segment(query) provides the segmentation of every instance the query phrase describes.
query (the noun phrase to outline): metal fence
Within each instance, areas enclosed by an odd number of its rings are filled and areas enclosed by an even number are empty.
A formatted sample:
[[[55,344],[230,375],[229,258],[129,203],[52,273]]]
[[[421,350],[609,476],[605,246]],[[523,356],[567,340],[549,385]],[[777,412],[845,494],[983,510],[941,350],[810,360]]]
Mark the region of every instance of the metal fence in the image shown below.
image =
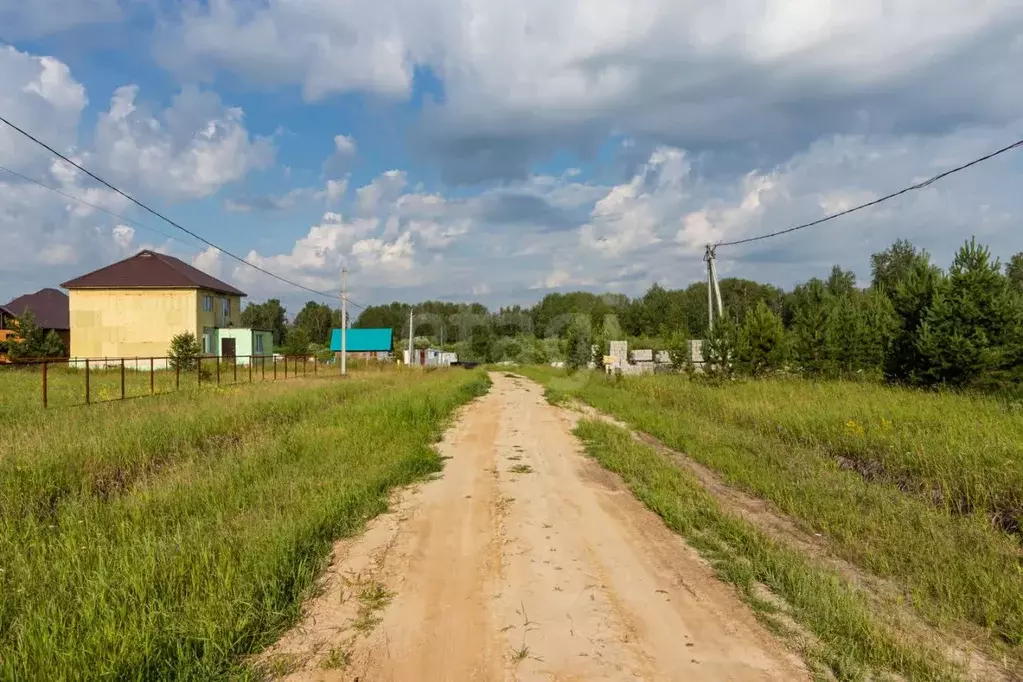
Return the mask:
[[[228,357],[207,356],[177,361],[169,357],[95,358],[56,358],[28,360],[0,365],[0,391],[25,398],[25,390],[35,392],[31,385],[37,386],[42,407],[51,407],[56,397],[61,405],[86,405],[130,399],[178,391],[189,388],[270,382],[296,378],[341,375],[339,370],[313,357],[252,355]]]

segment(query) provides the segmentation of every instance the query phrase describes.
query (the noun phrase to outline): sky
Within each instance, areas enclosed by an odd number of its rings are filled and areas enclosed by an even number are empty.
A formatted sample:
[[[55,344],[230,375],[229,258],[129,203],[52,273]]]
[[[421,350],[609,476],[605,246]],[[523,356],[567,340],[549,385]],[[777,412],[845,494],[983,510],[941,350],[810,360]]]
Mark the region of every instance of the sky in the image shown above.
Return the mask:
[[[653,282],[676,289],[704,277],[704,245],[777,230],[875,198],[1023,138],[1023,4],[1015,0],[564,0],[187,0],[0,0],[0,114],[178,223],[246,260],[317,291],[338,293],[341,266],[348,266],[351,299],[360,305],[406,300],[480,301],[490,306],[533,303],[547,293],[580,289],[641,295]],[[0,301],[48,287],[150,247],[176,256],[245,290],[252,301],[280,297],[292,313],[314,295],[261,274],[163,223],[0,124],[0,166],[88,202],[83,204],[0,169]],[[790,287],[840,264],[869,284],[869,256],[899,238],[910,239],[945,267],[960,244],[974,236],[1004,261],[1023,248],[1023,150],[1005,155],[921,191],[810,230],[718,251],[719,273]]]

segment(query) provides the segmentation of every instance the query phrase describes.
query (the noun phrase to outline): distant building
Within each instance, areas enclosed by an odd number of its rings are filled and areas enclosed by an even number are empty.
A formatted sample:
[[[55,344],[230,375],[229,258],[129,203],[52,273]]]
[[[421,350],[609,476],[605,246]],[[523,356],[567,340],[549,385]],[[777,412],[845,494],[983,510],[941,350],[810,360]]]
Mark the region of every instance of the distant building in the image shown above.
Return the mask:
[[[4,305],[0,305],[0,329],[13,327],[15,322],[24,315],[26,310],[31,310],[37,325],[44,330],[56,332],[63,342],[66,354],[70,350],[71,340],[69,317],[69,300],[67,295],[57,289],[46,288],[31,294],[27,294],[19,297]]]
[[[393,333],[391,328],[363,328],[359,329],[348,329],[345,341],[348,358],[370,359],[383,361],[390,359],[393,348]],[[341,329],[333,329],[331,334],[330,351],[340,355],[342,342],[341,335]]]
[[[145,249],[136,255],[66,282],[62,286],[70,291],[69,311],[71,334],[70,355],[76,358],[162,357],[167,355],[173,336],[191,331],[200,342],[204,355],[227,357],[246,355],[273,355],[272,332],[241,328],[241,300],[246,293],[176,258]]]
[[[439,366],[450,366],[458,362],[456,353],[443,351],[443,350],[432,348],[414,349],[412,363],[417,365],[434,367]],[[403,360],[405,364],[409,364],[409,352],[406,348],[403,352]]]

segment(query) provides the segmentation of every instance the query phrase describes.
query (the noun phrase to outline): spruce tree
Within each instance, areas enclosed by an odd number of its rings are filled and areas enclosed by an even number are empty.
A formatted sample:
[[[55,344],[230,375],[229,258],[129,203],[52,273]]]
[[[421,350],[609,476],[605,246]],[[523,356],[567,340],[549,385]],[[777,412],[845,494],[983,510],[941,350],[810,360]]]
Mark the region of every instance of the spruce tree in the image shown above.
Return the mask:
[[[937,289],[920,325],[915,347],[923,362],[916,376],[924,384],[942,383],[963,386],[986,381],[1005,368],[1015,349],[1009,346],[1018,338],[1020,315],[1017,297],[997,260],[992,260],[987,248],[976,244],[972,238],[958,252],[946,278]]]
[[[821,375],[827,368],[827,343],[826,332],[831,300],[826,288],[820,280],[815,278],[797,288],[793,294],[792,315],[793,332],[792,337],[793,360],[803,372],[812,375]]]
[[[936,267],[931,265],[927,254],[921,254],[890,293],[892,304],[898,320],[885,363],[885,375],[889,380],[916,383],[923,381],[922,375],[928,363],[918,349],[917,338],[923,322],[937,290],[944,282],[944,274]]]
[[[736,351],[737,368],[740,372],[759,378],[771,371],[781,369],[784,365],[787,355],[786,334],[780,317],[769,308],[764,302],[760,301],[757,305],[747,316],[739,331],[738,344]]]
[[[715,320],[712,328],[703,344],[703,369],[708,376],[723,378],[731,377],[735,355],[735,351],[738,344],[738,327],[732,319],[726,316]]]

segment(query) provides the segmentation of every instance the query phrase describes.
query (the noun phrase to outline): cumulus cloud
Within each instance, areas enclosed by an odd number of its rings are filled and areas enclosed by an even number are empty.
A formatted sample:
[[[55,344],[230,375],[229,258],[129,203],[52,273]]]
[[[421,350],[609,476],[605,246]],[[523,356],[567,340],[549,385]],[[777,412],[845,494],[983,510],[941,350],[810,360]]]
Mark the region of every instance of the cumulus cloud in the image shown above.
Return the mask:
[[[949,131],[960,125],[1005,124],[1023,107],[1015,66],[1023,55],[1023,5],[1009,0],[945,0],[938,11],[926,0],[817,3],[794,0],[649,0],[552,4],[543,0],[508,3],[495,0],[387,0],[374,3],[270,0],[256,8],[241,0],[192,5],[164,27],[163,59],[177,68],[196,71],[227,69],[259,84],[300,84],[310,100],[341,92],[362,91],[402,97],[411,94],[415,69],[427,69],[443,83],[443,99],[429,106],[421,133],[428,148],[438,154],[449,177],[460,182],[527,174],[533,160],[551,156],[557,149],[594,150],[610,132],[629,134],[648,147],[668,145],[692,150],[748,144],[769,163],[778,163],[814,139],[827,135]]]
[[[267,212],[284,211],[317,203],[335,204],[345,195],[347,188],[347,179],[340,180],[329,180],[322,189],[299,187],[279,195],[251,195],[227,198],[224,202],[224,208],[230,212],[237,213]]]
[[[0,107],[11,119],[77,161],[146,198],[189,199],[207,195],[272,160],[273,150],[268,140],[250,138],[243,125],[241,111],[224,107],[215,95],[186,88],[167,110],[152,113],[136,103],[138,90],[135,86],[118,89],[92,136],[81,131],[81,115],[89,100],[84,87],[75,79],[67,65],[53,57],[32,55],[6,46],[0,49]],[[170,250],[170,243],[138,243],[136,231],[105,211],[123,215],[135,209],[126,198],[92,181],[71,166],[44,153],[5,126],[0,131],[0,153],[5,167],[63,191],[63,196],[11,174],[0,174],[0,238],[7,246],[0,253],[0,287],[18,295],[29,286],[49,286],[142,248]],[[79,145],[79,138],[92,139],[87,146]]]
[[[216,94],[188,86],[176,96],[168,109],[155,115],[137,101],[139,86],[130,85],[118,88],[111,99],[109,110],[101,115],[96,125],[94,161],[109,171],[117,181],[142,189],[146,194],[176,199],[194,199],[214,194],[221,186],[240,180],[253,170],[267,167],[274,160],[274,147],[268,138],[251,138],[244,125],[242,109],[224,106]]]
[[[178,19],[165,25],[157,49],[158,58],[169,67],[183,73],[211,76],[218,70],[230,70],[258,83],[274,85],[300,84],[307,100],[318,100],[332,93],[361,90],[392,97],[405,97],[411,85],[418,38],[405,32],[401,26],[418,16],[426,25],[432,23],[430,9],[417,2],[383,3],[366,3],[353,0],[319,0],[309,3],[274,0],[256,8],[249,3],[219,0],[206,4],[189,4]]]
[[[357,145],[353,137],[340,134],[334,137],[336,154],[340,156],[352,156],[356,154],[357,150]]]
[[[87,103],[85,88],[72,75],[67,65],[53,57],[32,55],[7,46],[0,48],[0,108],[6,117],[19,126],[38,135],[46,135],[49,143],[65,152],[75,145],[80,117]],[[23,170],[40,168],[47,163],[45,156],[39,154],[37,147],[6,126],[0,126],[0,156],[9,167]]]
[[[192,265],[206,273],[218,278],[223,276],[222,257],[221,251],[213,247],[209,247],[192,257]]]

